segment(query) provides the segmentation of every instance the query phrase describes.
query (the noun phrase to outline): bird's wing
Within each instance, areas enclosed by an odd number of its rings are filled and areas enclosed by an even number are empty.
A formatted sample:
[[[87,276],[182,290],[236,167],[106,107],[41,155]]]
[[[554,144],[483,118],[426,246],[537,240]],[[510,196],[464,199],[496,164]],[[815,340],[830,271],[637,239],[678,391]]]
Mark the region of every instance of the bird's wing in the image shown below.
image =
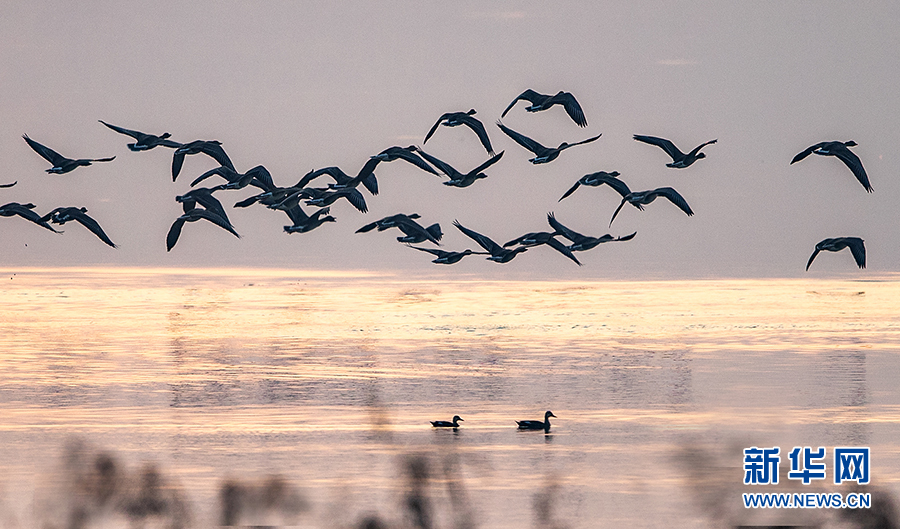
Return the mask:
[[[537,154],[548,149],[536,141],[513,130],[505,126],[499,121],[497,121],[498,127],[506,134],[519,144],[535,154]]]
[[[584,238],[584,236],[566,227],[556,219],[554,213],[550,212],[547,217],[548,222],[555,232],[572,241],[573,243]]]
[[[183,227],[186,220],[186,218],[182,216],[177,218],[171,226],[166,238],[167,251],[171,251],[180,236]]]
[[[46,160],[55,166],[60,162],[66,161],[68,159],[62,156],[53,150],[31,139],[27,135],[23,135],[24,139],[31,148]]]
[[[592,142],[596,140],[603,135],[601,134],[597,134],[599,135],[578,142],[572,143],[567,143],[565,147],[559,147],[562,148],[566,148],[570,147],[584,144]]]
[[[580,105],[572,94],[568,92],[563,92],[552,97],[551,101],[558,104],[562,104],[570,117],[581,127],[585,127],[587,124],[583,111]]]
[[[717,139],[714,139],[701,144],[694,148],[688,155],[689,156],[694,156],[704,147],[708,145],[717,143]]]
[[[694,214],[684,198],[674,189],[670,187],[662,187],[653,191],[656,195],[665,197],[669,200],[689,216]]]
[[[489,155],[493,155],[494,153],[491,143],[483,123],[479,120],[469,115],[464,115],[458,118],[463,123],[475,132],[484,147]]]
[[[480,173],[500,160],[503,155],[505,151],[502,151],[498,154],[494,155],[489,159],[468,173],[474,175]]]
[[[809,268],[812,263],[820,251],[821,250],[817,247],[812,254],[809,259],[806,266],[806,270],[807,272]]]
[[[611,228],[611,225],[614,220],[619,212],[627,201],[627,200],[624,196],[620,204],[615,211],[611,218],[609,225]]]
[[[616,177],[606,175],[598,178],[614,189],[623,197],[631,193],[631,191],[625,182],[621,180]]]
[[[635,237],[637,232],[634,232],[631,234],[615,238],[614,241],[627,241],[632,239]]]
[[[863,185],[867,192],[873,192],[873,189],[870,184],[865,170],[858,156],[845,146],[842,146],[833,150],[836,157],[838,157],[853,173],[859,182]]]
[[[439,176],[437,172],[421,158],[415,153],[404,149],[399,154],[399,158],[403,159],[430,173],[434,174]]]
[[[137,140],[147,136],[145,133],[124,128],[107,123],[101,120],[97,120],[106,126],[111,129],[119,133],[130,136]]]
[[[558,201],[560,201],[569,196],[573,193],[579,188],[581,184],[580,180],[578,180],[571,188],[570,187]]]
[[[673,160],[686,156],[669,140],[652,136],[638,135],[634,135],[633,138],[638,141],[661,147]]]
[[[471,238],[483,248],[487,251],[494,255],[498,252],[502,251],[502,249],[499,245],[489,238],[465,227],[461,225],[458,221],[454,220],[454,225],[467,236]]]
[[[173,155],[172,171],[173,183],[176,179],[180,172],[184,162],[185,154],[176,151]],[[177,234],[174,239],[177,241]],[[180,234],[180,227],[179,232]]]
[[[419,149],[418,153],[426,160],[439,170],[452,179],[462,175],[458,171],[447,163]]]
[[[225,229],[240,239],[240,235],[237,233],[229,222],[214,211],[200,209],[192,210],[192,214],[214,223],[216,225]]]
[[[49,230],[58,233],[63,233],[55,229],[51,226],[39,215],[31,210],[34,206],[31,204],[22,205],[22,204],[13,203],[3,206],[3,209],[12,210],[16,214]],[[55,212],[64,208],[56,208],[54,211]]]
[[[9,184],[0,184],[0,188],[9,188],[15,186],[17,183],[17,181],[14,182]]]
[[[437,257],[440,257],[447,252],[444,251],[439,249],[435,249],[418,247],[410,245],[407,245],[411,248],[413,248],[422,251],[427,252]]]
[[[866,253],[863,239],[855,237],[847,237],[847,242],[853,256],[858,267],[862,269],[866,268]]]
[[[98,223],[92,218],[79,210],[71,212],[75,219],[99,238],[105,243],[114,248],[118,247],[109,238]]]
[[[298,204],[297,206],[284,210],[292,222],[294,226],[300,225],[308,220],[309,216],[304,212]],[[321,208],[327,211],[330,208]],[[322,211],[321,209],[318,211]]]
[[[533,104],[537,104],[546,99],[547,96],[538,93],[530,89],[527,89],[513,100],[503,112],[501,115],[501,118],[505,116],[508,112],[518,101],[523,99],[527,100]]]
[[[426,135],[424,141],[423,139],[423,144],[427,142],[434,133],[439,126],[442,121],[447,118],[449,114],[445,113],[437,120],[429,131]]]
[[[245,174],[252,175],[251,185],[254,185],[259,188],[268,191],[275,188],[274,182],[270,173],[264,166],[258,165],[247,171]],[[257,185],[254,181],[259,183]]]
[[[505,248],[519,244],[530,235],[530,233],[525,235],[524,235],[517,238],[509,241],[501,245]]]
[[[817,149],[823,146],[827,142],[822,142],[817,144],[816,144],[809,147],[795,156],[790,163],[793,164],[806,158],[811,154]]]
[[[363,195],[355,188],[351,188],[346,192],[344,194],[348,201],[358,210],[363,213],[365,213],[368,211],[366,202]]]
[[[555,238],[551,237],[546,244],[553,248],[567,257],[573,261],[580,266],[582,265],[575,255],[562,243]]]
[[[210,194],[203,193],[196,196],[196,201],[201,204],[205,208],[213,212],[220,216],[231,226],[230,220],[228,219],[226,211],[220,201]]]
[[[117,157],[115,156],[111,157],[96,159],[88,159],[89,162],[107,162],[112,161]]]
[[[218,175],[224,178],[229,179],[227,175],[228,168],[221,166],[216,168],[209,170],[202,174],[193,181],[192,181],[190,185],[192,188],[204,180],[214,175]],[[173,176],[174,174],[174,159],[173,161]],[[183,162],[183,154],[182,157]]]

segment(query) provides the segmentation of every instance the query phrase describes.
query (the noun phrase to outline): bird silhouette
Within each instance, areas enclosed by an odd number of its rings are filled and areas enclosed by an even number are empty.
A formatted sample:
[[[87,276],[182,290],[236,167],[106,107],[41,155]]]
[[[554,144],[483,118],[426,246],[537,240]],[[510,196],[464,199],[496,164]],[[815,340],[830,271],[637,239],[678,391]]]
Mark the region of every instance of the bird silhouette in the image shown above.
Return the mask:
[[[62,225],[70,221],[76,221],[85,227],[106,244],[114,248],[118,247],[109,238],[96,220],[87,215],[87,208],[83,207],[58,207],[40,218],[43,221],[49,221],[54,224]]]
[[[543,421],[531,420],[516,421],[519,430],[540,430],[549,431],[551,425],[549,419],[551,417],[557,418],[549,409],[545,414]]]
[[[137,141],[126,145],[130,150],[135,152],[149,150],[159,146],[163,146],[171,148],[179,148],[183,144],[167,139],[172,135],[167,132],[162,134],[161,136],[157,136],[133,130],[127,129],[98,120],[102,124],[119,133],[130,136]]]
[[[383,162],[389,162],[401,159],[413,164],[425,171],[433,174],[438,175],[436,171],[417,155],[416,156],[417,147],[413,145],[404,148],[395,146],[389,148],[376,155],[369,158]]]
[[[240,236],[234,229],[227,220],[214,212],[200,208],[194,208],[177,218],[171,226],[166,239],[167,251],[171,251],[179,239],[183,227],[186,222],[195,222],[201,220],[207,220],[228,231],[240,239]]]
[[[856,237],[839,237],[837,238],[827,238],[815,245],[815,249],[810,257],[806,266],[807,271],[819,252],[823,250],[835,252],[849,247],[852,255],[856,263],[860,269],[866,268],[866,253],[863,239]]]
[[[81,166],[88,166],[95,162],[106,162],[114,160],[115,156],[107,158],[93,159],[72,159],[64,157],[53,150],[31,139],[27,135],[23,135],[23,138],[30,147],[42,157],[54,166],[46,170],[47,173],[56,174],[62,174],[67,173]]]
[[[554,237],[561,234],[555,231],[553,232],[531,232],[509,241],[503,244],[504,249],[516,245],[520,245],[530,247],[541,245],[546,245],[551,247],[571,260],[581,267],[583,265],[566,246]]]
[[[599,138],[601,134],[585,140],[571,144],[564,142],[555,148],[549,148],[542,145],[536,141],[503,125],[500,121],[496,121],[501,130],[519,144],[535,154],[535,157],[528,160],[534,164],[547,163],[556,159],[562,151],[570,147],[587,143],[592,142]]]
[[[657,146],[661,148],[672,158],[673,162],[666,164],[667,167],[676,168],[685,168],[691,165],[698,159],[705,158],[705,154],[699,151],[706,145],[718,143],[716,139],[704,143],[696,147],[687,154],[682,152],[669,140],[652,136],[638,135],[634,135],[633,138],[638,141]]]
[[[511,249],[505,248],[501,246],[488,237],[463,226],[456,220],[452,223],[466,235],[471,238],[491,255],[485,259],[500,263],[506,263],[512,260],[520,253],[527,251],[527,247],[521,246]]]
[[[19,216],[36,224],[56,233],[62,233],[61,231],[57,231],[40,216],[32,210],[37,206],[31,203],[22,204],[15,202],[11,202],[0,207],[0,216],[6,217]]]
[[[590,186],[599,186],[604,184],[608,185],[617,191],[620,195],[624,196],[631,192],[627,185],[621,180],[617,178],[620,173],[615,171],[609,173],[601,171],[596,173],[587,174],[580,178],[571,188],[567,190],[559,200],[560,201],[574,193],[581,185]]]
[[[329,215],[330,209],[329,207],[320,208],[311,215],[307,215],[298,205],[285,211],[293,223],[291,226],[284,226],[284,231],[289,234],[294,233],[305,233],[311,231],[326,222],[336,222],[335,217]]]
[[[482,171],[499,161],[505,151],[501,152],[467,173],[463,174],[445,162],[419,149],[419,154],[426,160],[450,178],[450,180],[442,183],[445,185],[459,187],[467,187],[476,181],[487,177]]]
[[[264,191],[268,191],[272,189],[274,185],[271,175],[267,169],[261,165],[256,166],[244,173],[239,173],[234,169],[223,165],[205,172],[191,182],[191,188],[199,184],[199,183],[212,176],[219,176],[228,181],[220,188],[224,189],[240,189],[252,185]]]
[[[636,192],[632,192],[624,196],[620,204],[613,214],[610,222],[610,226],[624,204],[629,203],[640,210],[644,210],[643,206],[651,203],[658,197],[662,196],[670,201],[689,216],[694,214],[684,198],[674,189],[670,187],[663,187],[652,190]]]
[[[214,159],[222,166],[235,170],[234,166],[222,147],[220,142],[216,140],[195,140],[195,141],[179,146],[175,151],[173,155],[172,170],[173,181],[175,181],[180,172],[183,165],[185,156],[202,153],[208,155]]]
[[[816,154],[824,156],[834,156],[841,160],[852,172],[859,182],[863,185],[867,192],[873,192],[866,173],[861,161],[848,147],[853,147],[858,145],[851,140],[846,142],[835,141],[823,142],[813,145],[798,154],[792,159],[791,164],[802,160],[811,154]]]
[[[484,147],[489,155],[493,156],[494,152],[491,145],[488,135],[482,122],[476,118],[472,117],[476,112],[476,109],[471,109],[467,112],[453,112],[443,114],[435,123],[429,131],[424,139],[423,144],[427,142],[441,124],[450,127],[465,125],[475,132]]]
[[[610,234],[606,234],[600,237],[586,236],[572,230],[565,226],[557,220],[552,212],[548,214],[548,222],[555,231],[573,243],[567,247],[571,252],[589,250],[603,243],[610,242],[628,241],[632,239],[636,236],[636,232],[629,235],[618,237],[614,237]]]
[[[525,109],[529,112],[534,112],[546,110],[557,104],[562,105],[575,123],[582,127],[586,126],[587,122],[582,109],[580,105],[572,94],[568,92],[561,91],[552,96],[541,94],[530,89],[527,89],[515,99],[511,102],[501,115],[501,118],[505,116],[510,109],[520,100],[527,100],[532,104]]]
[[[469,249],[459,252],[446,251],[438,249],[424,248],[411,245],[408,247],[433,254],[436,258],[430,262],[438,264],[453,264],[457,263],[466,256],[471,255],[491,255],[487,252],[475,252]]]
[[[457,415],[452,418],[452,422],[446,421],[430,421],[433,427],[444,428],[450,427],[451,428],[458,428],[459,426],[458,421],[463,421],[463,419]]]

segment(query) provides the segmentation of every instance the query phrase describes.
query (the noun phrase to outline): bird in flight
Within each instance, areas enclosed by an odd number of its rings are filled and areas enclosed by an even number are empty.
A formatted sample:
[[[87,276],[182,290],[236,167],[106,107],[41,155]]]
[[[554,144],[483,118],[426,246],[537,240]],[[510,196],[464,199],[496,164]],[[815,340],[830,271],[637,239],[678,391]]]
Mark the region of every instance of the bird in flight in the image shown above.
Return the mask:
[[[538,93],[531,89],[527,89],[515,99],[511,102],[501,115],[502,119],[508,112],[519,100],[528,100],[532,104],[525,109],[529,112],[534,112],[546,110],[557,104],[562,105],[575,123],[582,127],[586,126],[587,122],[582,109],[580,105],[572,94],[568,92],[561,91],[554,95],[546,95]]]
[[[668,167],[675,168],[685,168],[691,165],[698,159],[705,158],[705,154],[699,151],[707,145],[717,143],[716,139],[704,143],[694,148],[693,150],[686,154],[682,152],[669,140],[652,136],[634,135],[635,140],[657,146],[663,149],[674,161],[665,165]]]
[[[852,172],[859,182],[863,185],[867,192],[874,192],[870,184],[865,170],[860,160],[848,147],[853,147],[858,145],[851,140],[846,142],[835,141],[823,142],[813,145],[798,154],[792,159],[791,164],[802,160],[811,154],[816,154],[824,156],[834,156],[841,160]]]
[[[528,160],[534,164],[547,163],[556,159],[562,151],[570,147],[596,141],[602,134],[585,140],[571,144],[564,142],[555,148],[549,148],[542,145],[536,141],[503,125],[500,121],[496,121],[501,130],[519,144],[535,154],[535,157]]]
[[[23,135],[23,138],[30,147],[42,157],[54,166],[46,170],[47,173],[56,174],[62,174],[67,173],[81,166],[88,166],[95,162],[106,162],[114,160],[115,156],[107,158],[93,159],[72,159],[64,157],[53,150],[31,139],[27,135]]]
[[[689,216],[694,214],[684,198],[674,189],[670,187],[663,187],[652,190],[629,193],[623,197],[621,203],[615,211],[610,222],[610,226],[622,207],[628,202],[640,210],[644,210],[643,206],[651,203],[659,196],[666,198]]]
[[[69,207],[60,207],[53,210],[41,218],[42,221],[49,221],[52,223],[62,225],[70,221],[77,221],[85,227],[95,235],[102,241],[113,248],[117,247],[104,232],[97,221],[87,215],[87,208]]]
[[[476,118],[472,117],[476,112],[476,109],[471,109],[467,112],[453,112],[443,114],[435,123],[429,131],[424,139],[423,144],[427,142],[441,124],[450,127],[465,125],[475,132],[484,147],[489,155],[493,156],[494,152],[491,145],[489,138],[482,122]]]
[[[849,247],[852,255],[859,268],[862,269],[866,267],[866,253],[863,239],[856,237],[840,237],[836,238],[828,238],[816,244],[815,249],[810,257],[806,266],[807,271],[819,252],[823,250],[835,252]]]
[[[158,137],[154,135],[127,129],[98,120],[101,123],[113,130],[122,134],[130,136],[137,141],[126,145],[132,151],[139,151],[150,150],[157,146],[163,146],[173,148],[179,148],[183,144],[167,139],[172,135],[167,132]]]

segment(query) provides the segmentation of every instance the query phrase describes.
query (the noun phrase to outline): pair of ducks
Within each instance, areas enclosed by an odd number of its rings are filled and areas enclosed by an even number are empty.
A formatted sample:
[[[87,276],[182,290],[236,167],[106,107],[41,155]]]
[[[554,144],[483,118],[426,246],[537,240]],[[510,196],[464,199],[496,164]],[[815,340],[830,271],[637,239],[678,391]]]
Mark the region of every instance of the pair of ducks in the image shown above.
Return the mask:
[[[550,429],[550,417],[557,418],[549,409],[545,414],[543,421],[531,420],[515,421],[519,430],[543,430],[547,433]],[[459,426],[458,422],[464,420],[457,415],[452,418],[452,422],[446,421],[431,421],[432,426],[436,428],[458,428]]]

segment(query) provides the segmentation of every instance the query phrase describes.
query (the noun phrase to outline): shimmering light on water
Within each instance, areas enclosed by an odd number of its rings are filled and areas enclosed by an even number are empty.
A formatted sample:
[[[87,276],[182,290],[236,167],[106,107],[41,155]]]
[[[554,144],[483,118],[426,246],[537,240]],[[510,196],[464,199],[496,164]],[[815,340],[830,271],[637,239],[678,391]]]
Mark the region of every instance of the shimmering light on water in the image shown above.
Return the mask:
[[[277,473],[298,486],[311,505],[303,524],[320,527],[354,524],[368,512],[396,518],[406,486],[402,458],[423,453],[435,467],[431,492],[440,527],[455,520],[441,468],[451,468],[466,491],[477,527],[516,527],[535,518],[532,501],[555,490],[554,520],[572,527],[698,525],[738,521],[741,486],[740,449],[746,446],[872,446],[877,484],[894,495],[900,490],[900,394],[894,388],[900,372],[900,325],[896,316],[900,281],[744,280],[628,282],[495,282],[266,270],[28,269],[5,272],[0,303],[0,439],[6,450],[0,453],[0,509],[29,526],[29,509],[13,507],[51,496],[65,446],[74,436],[135,466],[151,460],[186,492],[198,526],[217,522],[218,489],[224,479]],[[709,478],[688,454],[695,448],[721,467],[726,515],[709,513]],[[556,414],[551,435],[515,432],[513,419],[540,419],[547,408]],[[465,418],[459,431],[433,431],[427,422],[455,415]]]

